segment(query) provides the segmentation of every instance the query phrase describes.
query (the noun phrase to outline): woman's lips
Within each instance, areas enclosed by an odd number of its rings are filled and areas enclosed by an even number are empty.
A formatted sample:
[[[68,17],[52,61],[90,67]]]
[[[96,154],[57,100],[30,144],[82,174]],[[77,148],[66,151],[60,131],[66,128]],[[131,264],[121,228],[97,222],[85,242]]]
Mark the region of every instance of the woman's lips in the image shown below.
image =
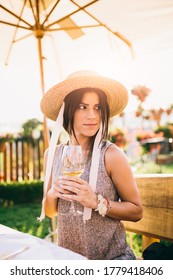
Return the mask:
[[[92,124],[83,124],[88,127],[93,127],[97,125],[96,123]]]

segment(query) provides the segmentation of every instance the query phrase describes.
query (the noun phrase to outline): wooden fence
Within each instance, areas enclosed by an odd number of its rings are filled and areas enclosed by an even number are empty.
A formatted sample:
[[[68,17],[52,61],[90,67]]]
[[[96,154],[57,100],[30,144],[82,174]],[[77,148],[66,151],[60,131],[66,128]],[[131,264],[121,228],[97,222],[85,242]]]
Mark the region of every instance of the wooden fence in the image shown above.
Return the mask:
[[[12,142],[1,143],[0,148],[0,182],[18,181],[22,181],[38,179],[43,179],[42,169],[43,171],[43,163],[44,145],[42,139],[31,139],[27,140],[19,139]]]

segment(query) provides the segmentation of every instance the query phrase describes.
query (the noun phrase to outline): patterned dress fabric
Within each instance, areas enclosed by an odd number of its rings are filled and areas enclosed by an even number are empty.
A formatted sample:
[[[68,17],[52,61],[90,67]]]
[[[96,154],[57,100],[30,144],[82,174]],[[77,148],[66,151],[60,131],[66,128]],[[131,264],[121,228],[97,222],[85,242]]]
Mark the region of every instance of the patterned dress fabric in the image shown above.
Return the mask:
[[[91,219],[84,223],[81,215],[74,215],[69,212],[70,206],[70,202],[59,198],[58,205],[58,245],[71,250],[93,260],[130,259],[136,259],[132,251],[126,241],[125,231],[123,225],[120,221],[107,216],[103,217],[97,212],[93,210]],[[114,184],[108,175],[105,168],[104,158],[106,150],[110,145],[115,145],[107,141],[102,144],[99,165],[98,177],[97,181],[96,192],[112,201],[119,201],[119,197]],[[53,180],[59,175],[61,174],[62,166],[62,156],[63,144],[60,144],[56,150],[53,167],[53,174],[52,176]],[[84,172],[81,176],[82,179],[89,181],[89,174],[91,163],[91,156],[88,156],[85,166]],[[83,206],[76,202],[75,203],[75,210],[83,211]]]

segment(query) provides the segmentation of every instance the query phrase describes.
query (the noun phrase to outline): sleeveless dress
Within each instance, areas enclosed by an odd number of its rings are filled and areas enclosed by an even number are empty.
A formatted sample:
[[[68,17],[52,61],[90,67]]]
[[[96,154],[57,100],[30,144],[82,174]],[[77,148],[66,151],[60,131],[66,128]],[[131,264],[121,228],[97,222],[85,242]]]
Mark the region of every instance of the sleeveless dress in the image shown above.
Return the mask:
[[[132,251],[126,241],[125,231],[123,225],[120,221],[107,216],[103,217],[97,212],[93,210],[91,219],[83,223],[83,217],[79,215],[74,215],[69,212],[70,202],[59,198],[58,205],[58,245],[71,250],[93,260],[130,259],[136,259]],[[110,145],[115,145],[107,141],[102,144],[100,157],[96,193],[98,193],[112,201],[119,201],[119,197],[114,184],[108,175],[105,168],[104,158],[106,150]],[[61,157],[64,144],[61,144],[57,147],[54,159],[52,177],[54,181],[54,178],[61,174],[62,166]],[[91,163],[91,157],[89,157],[86,163],[84,172],[81,176],[82,179],[89,181],[89,174]],[[76,202],[75,205],[76,210],[83,211],[83,206]]]

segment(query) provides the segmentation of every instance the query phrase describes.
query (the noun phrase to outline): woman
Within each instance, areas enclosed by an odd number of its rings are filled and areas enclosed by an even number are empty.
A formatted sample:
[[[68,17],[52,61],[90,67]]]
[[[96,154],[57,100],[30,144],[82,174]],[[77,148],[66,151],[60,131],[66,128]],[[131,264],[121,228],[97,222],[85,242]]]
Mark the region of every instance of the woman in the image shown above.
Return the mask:
[[[43,96],[41,107],[44,114],[53,120],[57,119],[49,149],[45,154],[45,173],[49,169],[45,185],[42,214],[41,220],[45,215],[52,217],[58,214],[58,244],[63,247],[67,248],[83,255],[90,259],[135,259],[133,252],[127,244],[124,230],[121,220],[137,221],[142,218],[142,207],[137,187],[132,172],[125,154],[115,145],[107,141],[109,118],[123,111],[128,101],[128,94],[126,89],[119,82],[106,78],[102,77],[97,74],[90,71],[81,71],[72,74],[64,81],[56,85]],[[85,169],[81,177],[61,176],[61,163],[60,159],[62,154],[63,144],[55,146],[62,123],[69,135],[70,141],[66,144],[81,145],[85,158]],[[79,215],[73,215],[69,211],[71,201],[74,201],[76,210],[83,213],[83,217]]]

